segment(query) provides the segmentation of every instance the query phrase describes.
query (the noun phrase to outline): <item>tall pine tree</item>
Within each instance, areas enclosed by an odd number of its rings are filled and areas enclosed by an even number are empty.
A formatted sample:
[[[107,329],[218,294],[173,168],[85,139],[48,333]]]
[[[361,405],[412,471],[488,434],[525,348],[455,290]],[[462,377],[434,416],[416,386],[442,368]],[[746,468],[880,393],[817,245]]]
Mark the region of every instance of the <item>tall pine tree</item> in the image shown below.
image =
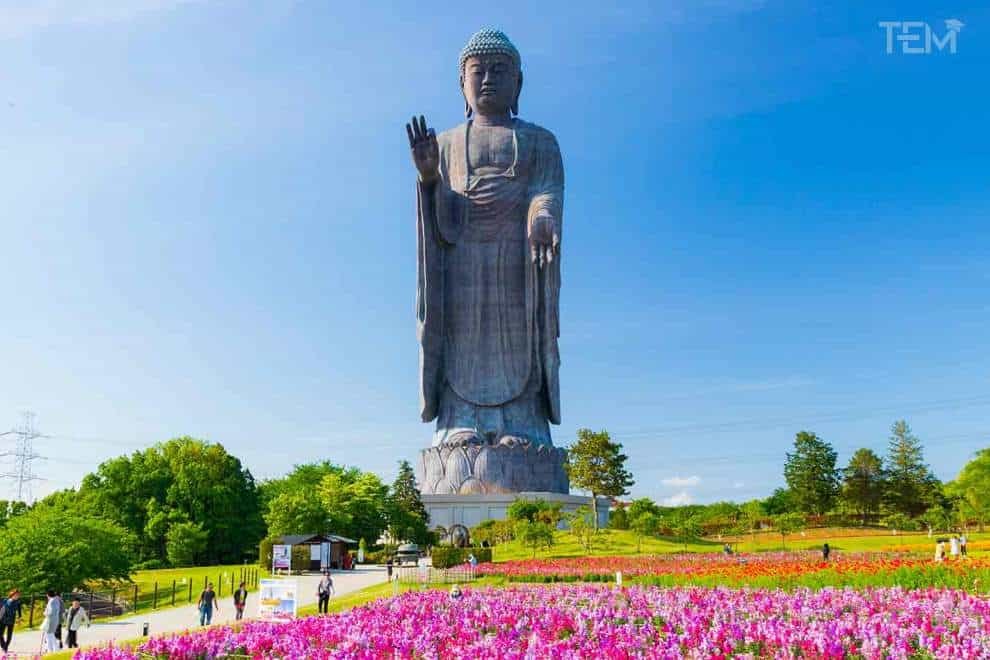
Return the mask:
[[[915,517],[925,512],[938,496],[939,483],[924,459],[922,442],[914,435],[906,421],[898,420],[892,425],[886,460],[887,476],[885,499],[888,508],[893,512]]]
[[[839,478],[836,466],[837,454],[833,447],[814,433],[803,431],[797,434],[794,443],[795,453],[787,453],[784,469],[785,480],[794,503],[800,512],[810,514],[823,515],[831,509],[839,490]]]
[[[869,449],[861,448],[854,453],[843,472],[843,481],[842,496],[844,500],[861,518],[862,525],[866,525],[870,515],[879,513],[884,491],[885,479],[882,460],[876,453]]]
[[[387,509],[389,532],[394,539],[424,544],[429,541],[428,515],[417,487],[413,469],[408,461],[402,460],[399,464],[399,472],[391,488]]]

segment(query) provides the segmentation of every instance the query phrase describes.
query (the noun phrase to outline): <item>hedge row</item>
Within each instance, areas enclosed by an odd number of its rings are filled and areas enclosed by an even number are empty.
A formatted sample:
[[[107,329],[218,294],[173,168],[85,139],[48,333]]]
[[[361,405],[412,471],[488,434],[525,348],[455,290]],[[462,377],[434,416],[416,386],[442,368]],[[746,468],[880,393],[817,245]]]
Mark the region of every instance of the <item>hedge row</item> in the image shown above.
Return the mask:
[[[469,555],[473,554],[478,562],[492,562],[492,548],[475,547],[461,548],[450,546],[435,546],[432,550],[431,555],[433,568],[448,568],[454,566],[458,566],[467,563]]]

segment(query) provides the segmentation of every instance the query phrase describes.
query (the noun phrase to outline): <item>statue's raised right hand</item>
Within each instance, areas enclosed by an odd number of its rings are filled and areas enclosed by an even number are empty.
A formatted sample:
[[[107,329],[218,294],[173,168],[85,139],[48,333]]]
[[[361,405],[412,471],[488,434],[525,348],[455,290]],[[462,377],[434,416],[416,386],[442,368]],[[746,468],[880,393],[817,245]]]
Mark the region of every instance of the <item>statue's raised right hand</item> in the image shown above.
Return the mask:
[[[428,129],[425,119],[422,115],[418,118],[413,117],[410,123],[406,124],[407,133],[414,163],[419,173],[419,177],[422,182],[428,184],[432,183],[438,178],[439,156],[439,151],[437,139],[433,129]]]

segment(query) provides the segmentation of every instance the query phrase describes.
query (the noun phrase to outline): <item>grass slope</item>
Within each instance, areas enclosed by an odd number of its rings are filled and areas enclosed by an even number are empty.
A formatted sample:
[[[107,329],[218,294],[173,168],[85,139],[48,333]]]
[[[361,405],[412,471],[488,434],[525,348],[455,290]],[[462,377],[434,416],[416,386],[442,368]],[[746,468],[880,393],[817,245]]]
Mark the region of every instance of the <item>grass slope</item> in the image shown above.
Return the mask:
[[[855,528],[808,529],[803,535],[799,533],[788,535],[784,541],[787,550],[819,550],[826,540],[834,551],[847,552],[881,552],[904,551],[934,554],[935,539],[924,533],[893,534],[888,530],[866,530]],[[782,536],[774,532],[763,532],[741,537],[726,537],[722,540],[712,539],[691,540],[686,543],[672,537],[643,537],[641,544],[641,554],[659,554],[685,552],[720,552],[724,542],[729,541],[736,552],[756,552],[782,550]],[[602,530],[591,554],[598,555],[637,555],[637,538],[633,532],[626,530]],[[569,532],[557,531],[552,549],[539,549],[536,554],[537,558],[581,557],[589,554]],[[516,542],[496,546],[492,559],[497,562],[533,558],[533,550]],[[990,548],[990,533],[969,535],[970,554],[985,555]]]

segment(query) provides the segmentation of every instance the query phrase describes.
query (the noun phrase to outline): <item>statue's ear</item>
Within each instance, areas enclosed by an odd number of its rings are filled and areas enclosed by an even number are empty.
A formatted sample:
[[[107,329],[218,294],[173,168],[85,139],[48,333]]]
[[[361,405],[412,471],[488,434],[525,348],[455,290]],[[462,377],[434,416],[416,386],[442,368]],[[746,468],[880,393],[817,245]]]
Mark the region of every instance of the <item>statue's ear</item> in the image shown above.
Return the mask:
[[[519,104],[519,98],[523,84],[523,75],[521,69],[520,69],[518,77],[518,81],[516,95],[511,107],[511,111],[514,116],[518,116],[519,112],[518,106]]]
[[[465,105],[464,109],[465,117],[470,119],[473,113],[473,111],[470,105],[464,92],[464,77],[462,73],[459,79],[460,87],[464,101]]]

